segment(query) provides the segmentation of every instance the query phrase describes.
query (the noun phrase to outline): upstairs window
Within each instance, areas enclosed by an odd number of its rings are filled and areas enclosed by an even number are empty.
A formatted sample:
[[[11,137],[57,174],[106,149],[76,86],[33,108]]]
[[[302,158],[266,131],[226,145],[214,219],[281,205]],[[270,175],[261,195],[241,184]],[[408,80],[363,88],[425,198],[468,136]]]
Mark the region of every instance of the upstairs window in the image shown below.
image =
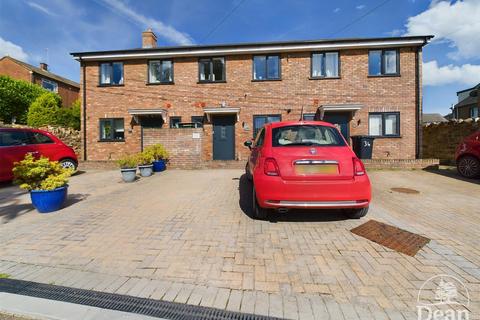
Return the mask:
[[[339,52],[326,52],[324,53],[313,53],[311,60],[311,78],[335,78],[339,77]]]
[[[399,75],[399,55],[398,50],[393,49],[386,49],[384,50],[373,50],[369,51],[369,76],[395,75]]]
[[[123,85],[124,81],[123,68],[123,62],[109,62],[107,63],[100,63],[100,85]]]
[[[199,82],[224,82],[226,78],[225,75],[225,58],[221,57],[215,57],[213,58],[203,58],[199,60]]]
[[[173,60],[157,60],[155,61],[149,61],[149,73],[148,71],[149,77],[148,81],[150,84],[165,83],[173,83]]]
[[[52,92],[58,92],[58,85],[56,82],[46,79],[42,79],[41,82],[43,88]]]
[[[109,118],[107,119],[100,119],[100,141],[124,141],[125,136],[124,135],[124,118]]]
[[[280,65],[280,55],[259,55],[253,57],[253,80],[279,80],[281,76]]]
[[[202,116],[191,116],[191,121],[194,125],[195,128],[202,128],[203,126],[204,117]]]
[[[369,135],[374,136],[400,136],[400,112],[387,112],[383,113],[369,113]]]
[[[307,121],[314,121],[315,115],[315,113],[305,113],[303,114],[302,115],[302,120]]]

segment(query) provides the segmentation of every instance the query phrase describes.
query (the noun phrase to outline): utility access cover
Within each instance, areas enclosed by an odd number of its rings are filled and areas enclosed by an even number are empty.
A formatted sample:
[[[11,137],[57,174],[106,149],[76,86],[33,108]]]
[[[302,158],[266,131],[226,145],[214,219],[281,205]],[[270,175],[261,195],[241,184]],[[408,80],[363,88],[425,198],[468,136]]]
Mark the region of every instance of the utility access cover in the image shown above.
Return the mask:
[[[390,225],[373,220],[369,220],[369,221],[351,230],[352,233],[372,241],[396,251],[413,257],[418,251],[430,241],[430,239]]]

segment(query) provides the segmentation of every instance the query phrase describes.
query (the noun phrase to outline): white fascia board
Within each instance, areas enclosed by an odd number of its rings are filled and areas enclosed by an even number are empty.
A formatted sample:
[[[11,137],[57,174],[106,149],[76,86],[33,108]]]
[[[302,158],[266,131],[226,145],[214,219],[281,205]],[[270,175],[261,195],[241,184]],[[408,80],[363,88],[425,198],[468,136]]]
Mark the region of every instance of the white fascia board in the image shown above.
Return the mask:
[[[80,56],[83,61],[95,60],[134,59],[145,59],[173,57],[208,56],[236,55],[241,54],[252,54],[305,51],[328,50],[356,49],[361,48],[387,48],[394,47],[415,46],[424,45],[424,40],[406,40],[378,41],[339,43],[288,45],[277,45],[259,46],[219,49],[206,49],[180,50],[160,52],[145,52],[123,53],[113,53],[89,55],[81,56],[83,55],[76,56],[75,59],[79,60]]]

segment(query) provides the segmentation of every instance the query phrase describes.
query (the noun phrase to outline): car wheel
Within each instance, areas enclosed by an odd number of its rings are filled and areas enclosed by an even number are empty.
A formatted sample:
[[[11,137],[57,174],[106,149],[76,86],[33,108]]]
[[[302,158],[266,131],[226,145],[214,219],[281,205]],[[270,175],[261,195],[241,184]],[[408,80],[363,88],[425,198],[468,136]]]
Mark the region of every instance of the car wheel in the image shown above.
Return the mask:
[[[68,159],[62,159],[60,162],[61,166],[66,169],[71,169],[76,170],[77,166],[77,164],[74,160],[70,159],[66,158]]]
[[[466,156],[461,157],[457,163],[457,169],[459,173],[463,176],[467,178],[474,178],[480,175],[480,160],[472,156]]]
[[[248,167],[248,163],[247,161],[245,168],[245,172],[246,178],[250,181],[252,181],[252,177],[249,171]]]
[[[364,207],[366,208],[353,209],[349,209],[346,213],[349,218],[354,219],[358,219],[364,217],[367,213],[369,209],[369,207]]]
[[[253,213],[255,218],[260,220],[264,220],[267,218],[268,214],[268,213],[267,209],[260,207],[258,203],[254,186],[252,186],[253,193],[252,194],[252,205]]]

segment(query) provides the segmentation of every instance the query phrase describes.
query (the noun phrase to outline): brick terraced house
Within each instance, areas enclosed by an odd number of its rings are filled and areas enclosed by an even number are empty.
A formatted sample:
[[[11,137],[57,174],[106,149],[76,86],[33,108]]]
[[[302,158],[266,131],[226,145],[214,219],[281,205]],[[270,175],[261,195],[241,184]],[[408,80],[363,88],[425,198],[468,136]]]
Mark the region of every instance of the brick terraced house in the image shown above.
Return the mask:
[[[65,106],[69,106],[79,98],[79,93],[80,87],[78,83],[60,76],[49,71],[47,63],[40,63],[40,67],[37,67],[16,59],[9,56],[5,56],[0,59],[0,75],[6,75],[12,78],[29,82],[40,86],[48,90],[59,94],[62,99],[62,104]]]
[[[215,160],[246,160],[249,152],[242,142],[253,138],[256,132],[268,121],[310,119],[323,112],[325,120],[336,124],[349,142],[352,135],[375,135],[373,157],[377,159],[415,159],[420,157],[422,101],[421,80],[422,48],[433,36],[348,39],[163,47],[157,47],[156,36],[150,29],[142,33],[142,49],[71,53],[81,64],[82,123],[84,144],[84,158],[90,160],[114,160],[126,153],[138,152],[144,147],[154,143],[163,143],[172,154],[172,164],[182,167],[200,167]]]

